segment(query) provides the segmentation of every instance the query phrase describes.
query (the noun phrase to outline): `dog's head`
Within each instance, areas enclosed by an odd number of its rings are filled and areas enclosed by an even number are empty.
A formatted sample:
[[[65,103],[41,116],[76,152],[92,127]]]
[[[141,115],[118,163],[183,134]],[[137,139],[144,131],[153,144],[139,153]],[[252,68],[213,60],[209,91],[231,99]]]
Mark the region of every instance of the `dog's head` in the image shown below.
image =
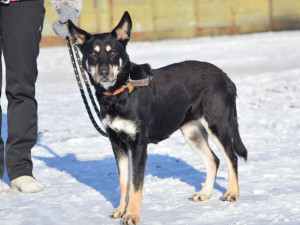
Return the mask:
[[[126,46],[130,38],[132,23],[129,13],[126,11],[117,26],[109,33],[97,34],[93,35],[77,27],[70,21],[68,23],[69,32],[74,42],[79,48],[82,53],[82,63],[84,68],[88,73],[92,79],[92,81],[96,88],[99,87],[102,89],[108,90],[116,86],[124,84],[127,80],[129,75],[129,71],[127,71],[130,66],[129,61],[129,57],[126,52]]]

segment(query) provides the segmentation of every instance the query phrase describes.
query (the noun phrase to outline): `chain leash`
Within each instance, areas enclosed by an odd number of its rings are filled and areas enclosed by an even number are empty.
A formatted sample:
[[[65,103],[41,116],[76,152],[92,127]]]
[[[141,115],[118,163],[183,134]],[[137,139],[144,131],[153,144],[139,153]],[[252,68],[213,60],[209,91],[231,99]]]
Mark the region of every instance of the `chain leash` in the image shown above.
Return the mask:
[[[101,129],[95,120],[88,103],[80,77],[77,67],[76,63],[77,62],[78,65],[81,73],[82,78],[84,82],[89,95],[89,97],[96,113],[100,121],[101,121],[101,117],[99,108],[97,106],[89,84],[89,80],[88,80],[79,57],[78,48],[73,44],[68,36],[66,39],[70,56],[74,71],[76,80],[85,106],[86,110],[91,121],[93,125],[98,132],[105,137],[107,137],[107,133]],[[75,53],[76,59],[77,61],[75,62],[74,51]]]

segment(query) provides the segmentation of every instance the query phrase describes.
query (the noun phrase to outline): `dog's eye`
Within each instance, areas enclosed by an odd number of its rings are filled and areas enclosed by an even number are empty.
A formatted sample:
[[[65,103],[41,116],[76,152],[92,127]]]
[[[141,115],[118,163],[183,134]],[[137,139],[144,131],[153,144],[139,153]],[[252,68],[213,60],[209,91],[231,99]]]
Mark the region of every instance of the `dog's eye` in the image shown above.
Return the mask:
[[[89,54],[92,56],[96,56],[96,51],[95,53],[94,51]]]
[[[109,55],[116,55],[117,53],[113,51],[108,52],[111,54]]]

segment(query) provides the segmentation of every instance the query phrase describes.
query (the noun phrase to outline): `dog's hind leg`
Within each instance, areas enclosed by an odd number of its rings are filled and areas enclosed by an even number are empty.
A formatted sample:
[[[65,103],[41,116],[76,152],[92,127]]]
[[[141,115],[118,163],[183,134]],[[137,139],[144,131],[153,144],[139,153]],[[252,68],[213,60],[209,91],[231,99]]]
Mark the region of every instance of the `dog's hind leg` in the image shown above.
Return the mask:
[[[229,181],[228,188],[225,194],[223,195],[222,200],[227,201],[235,201],[237,200],[239,196],[238,175],[238,159],[234,151],[233,142],[233,137],[231,137],[230,132],[229,130],[225,130],[224,127],[221,126],[217,123],[213,125],[216,127],[212,128],[217,131],[212,131],[212,130],[207,121],[203,118],[200,119],[200,120],[202,124],[206,129],[211,136],[216,145],[219,149],[224,157],[225,158],[228,169],[228,173]],[[224,126],[228,128],[230,127],[228,126]]]
[[[129,180],[129,170],[130,172],[129,163],[129,153],[125,143],[121,142],[115,142],[111,140],[113,149],[118,168],[120,186],[121,192],[120,203],[118,207],[111,213],[110,217],[113,218],[119,218],[122,216],[125,211],[126,205],[126,198]]]
[[[219,164],[219,159],[215,155],[210,148],[208,144],[207,133],[205,129],[199,121],[192,121],[181,127],[183,135],[192,148],[203,160],[207,171],[205,183],[200,191],[192,195],[190,199],[194,201],[201,201],[206,200],[210,198],[212,194],[216,176],[217,171]]]

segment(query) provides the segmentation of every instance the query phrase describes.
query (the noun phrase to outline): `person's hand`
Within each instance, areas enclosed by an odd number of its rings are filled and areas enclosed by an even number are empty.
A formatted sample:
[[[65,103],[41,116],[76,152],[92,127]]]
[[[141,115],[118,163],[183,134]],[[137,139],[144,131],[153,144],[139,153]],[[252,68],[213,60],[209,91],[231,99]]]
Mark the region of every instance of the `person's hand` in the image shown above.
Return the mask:
[[[52,28],[56,35],[63,38],[67,37],[69,34],[66,22],[70,19],[75,25],[77,23],[78,15],[78,11],[75,9],[71,7],[67,6],[64,6],[57,10],[60,16],[60,19],[56,21],[52,24]]]

